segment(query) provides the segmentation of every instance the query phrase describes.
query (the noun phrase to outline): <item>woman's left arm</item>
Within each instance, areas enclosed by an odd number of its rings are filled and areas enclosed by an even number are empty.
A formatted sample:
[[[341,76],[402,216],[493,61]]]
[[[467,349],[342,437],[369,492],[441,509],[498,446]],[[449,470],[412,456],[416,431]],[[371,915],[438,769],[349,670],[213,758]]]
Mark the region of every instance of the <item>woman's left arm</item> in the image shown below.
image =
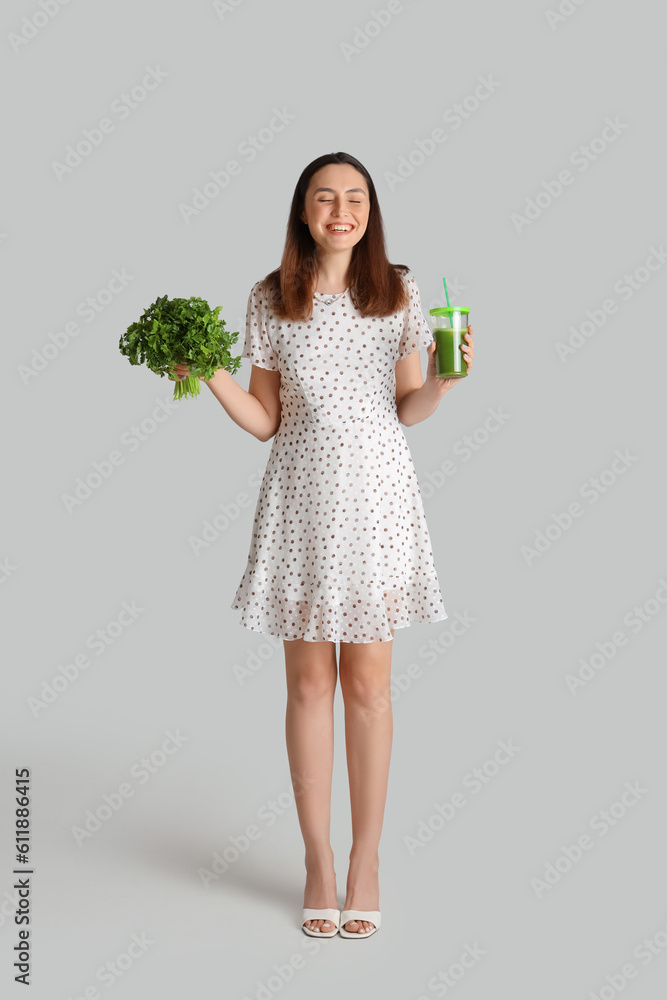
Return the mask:
[[[434,339],[427,349],[428,362],[426,379],[421,387],[413,390],[403,396],[398,407],[399,420],[403,425],[409,426],[422,421],[432,414],[439,404],[442,398],[453,386],[463,380],[458,378],[450,379],[436,377],[436,345]],[[466,343],[460,346],[469,372],[472,367],[474,353],[473,336],[473,328],[469,325],[464,336]]]

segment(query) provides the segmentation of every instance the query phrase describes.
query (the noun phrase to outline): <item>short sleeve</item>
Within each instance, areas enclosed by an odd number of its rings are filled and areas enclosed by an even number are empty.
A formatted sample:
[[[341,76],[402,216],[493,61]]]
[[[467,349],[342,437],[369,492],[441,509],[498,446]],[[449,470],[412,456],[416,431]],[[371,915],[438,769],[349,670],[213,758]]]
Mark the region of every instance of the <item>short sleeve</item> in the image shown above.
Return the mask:
[[[279,370],[278,362],[269,337],[268,328],[268,321],[269,311],[266,305],[266,301],[260,287],[261,283],[259,280],[253,287],[249,295],[246,314],[246,329],[244,349],[241,356],[249,359],[255,365],[261,368],[273,371]]]
[[[405,322],[398,349],[398,361],[423,348],[429,347],[433,340],[433,335],[428,321],[422,311],[419,291],[413,272],[409,271],[403,275],[403,279],[407,286],[409,294],[409,303],[405,310]]]

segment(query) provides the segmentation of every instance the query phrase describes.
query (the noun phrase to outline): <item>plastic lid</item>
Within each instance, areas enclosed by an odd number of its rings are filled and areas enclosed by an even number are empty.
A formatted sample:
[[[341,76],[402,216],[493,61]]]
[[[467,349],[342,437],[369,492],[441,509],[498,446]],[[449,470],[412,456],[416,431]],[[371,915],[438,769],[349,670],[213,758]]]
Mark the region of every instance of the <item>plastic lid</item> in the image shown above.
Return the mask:
[[[457,312],[465,314],[469,314],[470,310],[469,308],[456,306],[446,306],[435,308],[430,310],[430,314],[438,316],[442,315],[451,316],[452,313]]]

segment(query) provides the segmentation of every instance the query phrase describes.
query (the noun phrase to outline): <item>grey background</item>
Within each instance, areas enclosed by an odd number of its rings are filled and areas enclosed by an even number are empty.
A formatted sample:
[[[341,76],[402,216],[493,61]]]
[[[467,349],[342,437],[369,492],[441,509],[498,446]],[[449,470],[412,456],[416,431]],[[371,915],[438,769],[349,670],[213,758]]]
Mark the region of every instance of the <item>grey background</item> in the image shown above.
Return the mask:
[[[13,1],[3,5],[3,194],[0,222],[4,302],[2,610],[4,659],[0,982],[13,997],[13,768],[31,767],[33,998],[183,996],[320,996],[481,997],[657,997],[666,985],[664,643],[667,595],[664,520],[664,265],[644,273],[626,302],[614,283],[637,271],[667,236],[664,207],[664,46],[657,6],[586,0],[551,27],[556,2],[405,2],[367,45],[346,58],[344,49],[386,4],[234,3],[68,3],[16,50],[10,40],[41,7]],[[208,389],[150,424],[157,401],[170,401],[173,385],[121,357],[117,339],[157,295],[197,295],[219,305],[242,350],[247,297],[254,282],[279,264],[293,187],[307,162],[335,149],[352,153],[369,169],[377,187],[391,259],[414,269],[425,310],[443,302],[442,275],[459,286],[475,332],[475,368],[426,421],[405,430],[419,479],[449,620],[398,631],[394,642],[394,745],[380,860],[381,931],[364,945],[310,940],[299,929],[305,869],[284,741],[285,680],[282,642],[243,629],[229,606],[245,565],[258,486],[270,449],[234,425]],[[495,751],[501,739],[521,748],[422,848],[411,853],[406,843]],[[341,698],[337,690],[332,836],[342,907],[351,834]],[[188,224],[178,207],[234,157],[243,170]],[[106,116],[115,130],[61,181],[51,166]],[[564,362],[555,348],[609,298],[618,310]],[[261,834],[207,889],[198,874],[253,823]],[[568,167],[575,180],[519,232],[511,218]],[[573,694],[565,679],[621,629],[628,641]],[[168,75],[124,121],[109,111],[114,101],[140,83],[149,65]],[[541,896],[532,883],[585,833],[594,845]],[[80,845],[72,831],[126,781],[134,793]],[[62,498],[116,449],[123,462],[69,513]],[[386,176],[439,126],[448,137],[393,190]],[[114,268],[133,277],[91,323],[76,314],[80,302],[106,288]],[[529,563],[521,550],[576,501],[583,513]],[[500,86],[456,129],[442,117],[489,76]],[[99,655],[85,641],[134,601],[143,610]],[[277,107],[295,116],[250,163],[239,145],[268,126]],[[29,705],[86,650],[91,663],[36,715]],[[132,766],[159,751],[168,730],[188,738],[143,784]],[[626,126],[581,172],[569,158],[602,135],[608,117]],[[126,952],[133,934],[153,942],[110,983],[97,970]],[[31,378],[21,372],[74,319],[81,329]],[[612,466],[617,448],[635,459],[589,502],[580,491]],[[231,514],[211,545],[195,555],[190,541],[222,508]],[[643,789],[634,803],[614,807],[614,826],[596,833],[594,816],[620,801],[627,781]],[[485,953],[459,980],[433,979],[452,970],[467,945]],[[507,414],[499,430],[483,433],[490,409]],[[458,638],[450,631],[458,613],[475,621]],[[132,451],[127,434],[144,421],[145,439]],[[466,434],[478,443],[468,462],[460,451]],[[251,364],[245,359],[236,379],[247,388]],[[625,617],[645,605],[640,629]],[[272,980],[295,957],[292,978]],[[457,472],[437,480],[449,458]],[[241,684],[238,666],[256,666]],[[634,951],[647,938],[656,952]]]

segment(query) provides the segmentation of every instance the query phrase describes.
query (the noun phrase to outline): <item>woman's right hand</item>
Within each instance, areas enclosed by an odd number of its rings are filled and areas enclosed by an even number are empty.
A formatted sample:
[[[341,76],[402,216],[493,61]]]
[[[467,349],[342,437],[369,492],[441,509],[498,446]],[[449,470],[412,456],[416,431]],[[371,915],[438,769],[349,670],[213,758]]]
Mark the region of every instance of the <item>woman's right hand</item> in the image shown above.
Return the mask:
[[[170,374],[169,377],[172,380],[181,379],[190,376],[190,372],[185,364],[177,364],[173,366],[176,374],[176,377]],[[200,380],[204,381],[203,376],[199,376]]]

